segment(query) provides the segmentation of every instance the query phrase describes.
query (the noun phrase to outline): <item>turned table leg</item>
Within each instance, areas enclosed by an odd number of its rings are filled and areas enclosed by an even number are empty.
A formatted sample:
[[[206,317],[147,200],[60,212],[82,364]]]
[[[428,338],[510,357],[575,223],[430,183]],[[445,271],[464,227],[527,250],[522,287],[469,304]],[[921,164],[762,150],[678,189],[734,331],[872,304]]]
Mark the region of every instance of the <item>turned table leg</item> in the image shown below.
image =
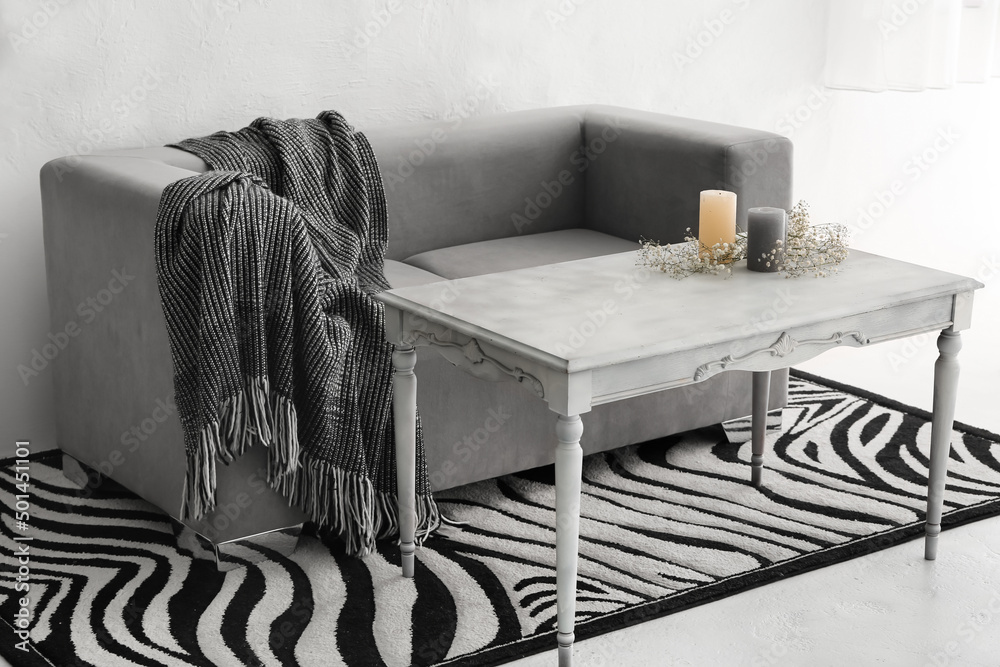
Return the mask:
[[[412,346],[398,345],[392,355],[393,369],[393,410],[397,477],[397,495],[401,558],[403,577],[414,577],[414,563],[416,516],[415,484],[416,462],[416,377],[413,371],[416,360],[416,354]]]
[[[939,336],[937,343],[940,354],[935,364],[932,425],[927,510],[925,530],[925,559],[932,560],[936,558],[938,539],[941,529],[941,520],[947,472],[947,463],[950,452],[959,373],[958,353],[962,346],[960,334],[947,328]]]
[[[753,372],[752,385],[752,406],[751,429],[752,450],[751,463],[752,485],[759,488],[762,483],[763,455],[766,442],[770,379],[771,374],[770,370],[760,372]]]
[[[559,667],[571,667],[574,638],[579,527],[579,518],[583,453],[579,442],[583,432],[582,420],[578,415],[568,416],[559,415],[556,426],[558,444],[555,455],[557,614],[557,625],[558,661]]]

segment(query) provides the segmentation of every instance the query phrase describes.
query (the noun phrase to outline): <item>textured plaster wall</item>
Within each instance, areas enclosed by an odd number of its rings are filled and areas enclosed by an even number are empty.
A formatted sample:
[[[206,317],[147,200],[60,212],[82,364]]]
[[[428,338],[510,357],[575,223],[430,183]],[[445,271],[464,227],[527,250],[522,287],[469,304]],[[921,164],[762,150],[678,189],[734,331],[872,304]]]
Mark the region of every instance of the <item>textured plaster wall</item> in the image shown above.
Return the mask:
[[[822,90],[826,2],[822,0],[721,0],[666,3],[636,0],[351,0],[340,2],[259,0],[112,2],[92,0],[6,0],[0,4],[0,308],[0,454],[11,451],[15,439],[30,439],[36,450],[54,445],[50,367],[24,378],[19,370],[62,324],[48,322],[37,173],[43,162],[61,155],[164,143],[184,137],[240,127],[259,115],[311,116],[324,107],[338,109],[360,128],[378,123],[589,102],[611,103],[778,131],[796,142],[796,191],[822,220],[851,222],[898,179],[904,189],[857,237],[859,247],[974,275],[989,263],[999,240],[994,202],[997,84],[966,85],[951,91],[905,94]],[[930,399],[910,387],[926,387],[933,345],[925,344],[901,364],[891,365],[891,350],[868,351],[867,361],[827,363],[828,373],[920,404]],[[987,321],[998,324],[998,279],[979,300],[980,315],[966,345],[977,360],[972,382],[996,380],[999,366],[990,358]],[[909,157],[932,146],[941,132],[956,138],[917,179],[907,170]],[[964,402],[958,417],[1000,430],[987,405]]]

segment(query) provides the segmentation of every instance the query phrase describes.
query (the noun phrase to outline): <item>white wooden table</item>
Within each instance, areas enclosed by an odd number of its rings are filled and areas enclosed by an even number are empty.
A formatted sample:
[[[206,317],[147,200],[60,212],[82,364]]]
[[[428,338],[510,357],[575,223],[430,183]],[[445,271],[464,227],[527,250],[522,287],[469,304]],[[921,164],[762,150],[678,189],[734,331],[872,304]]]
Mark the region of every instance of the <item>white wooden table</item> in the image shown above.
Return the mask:
[[[781,275],[749,272],[743,262],[735,266],[732,277],[697,275],[680,280],[636,266],[637,252],[632,252],[450,281],[446,291],[441,283],[396,289],[379,295],[386,308],[386,336],[394,345],[394,402],[403,575],[413,577],[415,518],[415,346],[431,346],[464,370],[486,380],[514,380],[543,400],[555,414],[556,538],[558,653],[560,666],[571,666],[574,631],[582,456],[580,440],[584,430],[580,415],[599,404],[694,383],[726,370],[753,370],[752,483],[761,484],[769,374],[839,346],[863,346],[939,329],[940,356],[935,366],[932,435],[925,545],[925,558],[935,559],[959,371],[960,331],[970,326],[974,290],[983,286],[976,280],[853,250],[839,272],[824,278],[802,277],[788,280]],[[539,434],[539,446],[548,446],[549,437]]]

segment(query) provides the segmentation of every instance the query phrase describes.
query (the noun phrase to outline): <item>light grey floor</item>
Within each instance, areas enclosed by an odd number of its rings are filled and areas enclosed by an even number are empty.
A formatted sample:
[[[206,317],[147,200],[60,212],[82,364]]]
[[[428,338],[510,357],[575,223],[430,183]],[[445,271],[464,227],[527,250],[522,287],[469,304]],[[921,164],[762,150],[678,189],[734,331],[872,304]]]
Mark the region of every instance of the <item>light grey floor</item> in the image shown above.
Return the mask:
[[[1000,517],[942,532],[938,561],[923,561],[922,542],[915,541],[871,555],[825,568],[576,644],[576,663],[582,667],[618,666],[693,667],[736,666],[762,667],[781,666],[838,667],[880,665],[888,667],[934,666],[993,667],[1000,665]],[[556,663],[555,650],[510,663],[517,667],[553,667]]]

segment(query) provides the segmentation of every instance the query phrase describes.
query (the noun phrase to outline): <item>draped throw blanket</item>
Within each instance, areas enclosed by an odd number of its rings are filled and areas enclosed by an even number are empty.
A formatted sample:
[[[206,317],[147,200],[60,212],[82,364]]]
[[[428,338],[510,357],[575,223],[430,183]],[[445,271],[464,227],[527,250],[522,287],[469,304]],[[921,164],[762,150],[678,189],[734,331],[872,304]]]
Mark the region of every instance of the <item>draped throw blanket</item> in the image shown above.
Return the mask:
[[[268,482],[319,525],[342,533],[350,554],[365,555],[377,539],[399,532],[395,490],[395,457],[391,403],[392,346],[384,341],[384,308],[372,295],[388,287],[383,272],[387,233],[384,191],[371,147],[337,112],[326,111],[313,120],[259,119],[243,130],[183,141],[175,146],[203,158],[212,171],[175,182],[162,192],[155,232],[156,267],[173,359],[175,396],[183,428],[187,465],[181,518],[196,520],[215,507],[217,461],[228,463],[252,446],[268,447]],[[421,435],[418,428],[417,518],[423,537],[438,526],[439,515],[428,485]]]

